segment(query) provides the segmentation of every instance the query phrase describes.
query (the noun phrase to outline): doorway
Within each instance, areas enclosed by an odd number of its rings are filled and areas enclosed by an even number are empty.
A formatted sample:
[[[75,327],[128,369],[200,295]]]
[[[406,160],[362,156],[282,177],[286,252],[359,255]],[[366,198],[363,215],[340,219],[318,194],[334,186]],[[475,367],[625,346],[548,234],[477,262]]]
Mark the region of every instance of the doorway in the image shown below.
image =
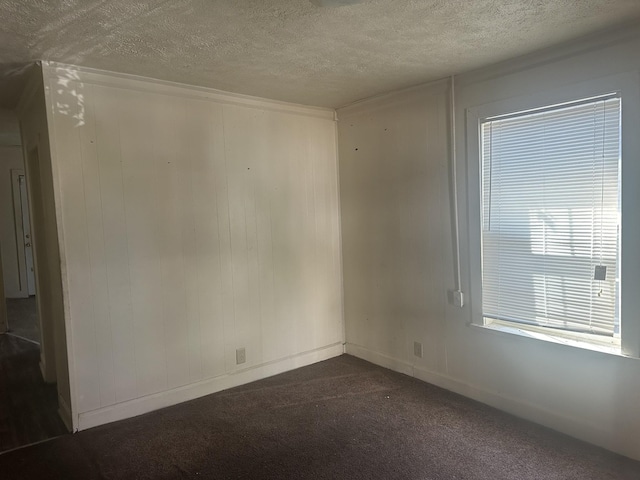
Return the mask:
[[[0,453],[23,446],[58,436],[68,431],[58,413],[58,396],[56,383],[45,383],[45,372],[42,366],[43,332],[38,298],[37,265],[38,250],[36,229],[32,228],[31,214],[35,215],[33,225],[44,218],[42,206],[38,153],[37,148],[29,152],[26,160],[28,173],[32,176],[28,182],[24,168],[5,171],[2,178],[8,183],[6,192],[11,192],[10,196],[0,196],[2,202],[10,202],[12,206],[2,205],[5,212],[13,212],[12,221],[3,222],[2,228],[13,228],[14,244],[6,245],[9,254],[5,258],[13,257],[14,265],[4,269],[14,276],[9,279],[13,284],[11,290],[3,287],[2,298],[5,308],[5,334],[0,335]],[[11,298],[4,298],[7,291],[11,294]]]
[[[33,243],[30,219],[26,177],[23,170],[12,170],[12,178],[14,197],[14,215],[16,227],[16,242],[18,246],[19,261],[21,265],[20,272],[20,283],[21,289],[26,290],[28,296],[34,296],[36,292],[35,281],[35,275],[33,253]]]
[[[18,286],[21,298],[6,298],[8,332],[13,335],[40,345],[41,341],[35,294],[36,289],[33,247],[26,177],[23,169],[11,169],[11,175],[16,252],[18,271]]]

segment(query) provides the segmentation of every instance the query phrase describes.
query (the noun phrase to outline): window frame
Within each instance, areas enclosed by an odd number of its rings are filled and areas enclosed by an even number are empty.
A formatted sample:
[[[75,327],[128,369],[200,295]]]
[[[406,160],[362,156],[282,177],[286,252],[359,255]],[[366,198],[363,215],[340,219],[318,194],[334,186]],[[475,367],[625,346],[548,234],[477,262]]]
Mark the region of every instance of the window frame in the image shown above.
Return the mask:
[[[532,329],[516,323],[506,326],[493,322],[485,322],[482,305],[482,193],[481,123],[489,118],[569,103],[609,94],[615,94],[621,98],[621,161],[620,165],[621,223],[619,261],[622,266],[620,274],[620,347],[613,341],[613,347],[602,350],[608,353],[617,353],[627,356],[640,357],[640,295],[636,292],[640,286],[640,248],[633,247],[640,244],[640,208],[633,208],[640,203],[640,188],[634,188],[634,183],[640,182],[640,92],[640,77],[637,72],[609,76],[556,88],[552,88],[528,95],[503,99],[466,109],[466,180],[468,216],[467,221],[469,245],[469,293],[471,312],[471,324],[490,330],[523,335],[535,339],[591,349],[600,350],[601,345],[584,336],[568,334],[564,331],[557,332],[537,326]],[[544,335],[529,335],[530,331],[543,329]]]

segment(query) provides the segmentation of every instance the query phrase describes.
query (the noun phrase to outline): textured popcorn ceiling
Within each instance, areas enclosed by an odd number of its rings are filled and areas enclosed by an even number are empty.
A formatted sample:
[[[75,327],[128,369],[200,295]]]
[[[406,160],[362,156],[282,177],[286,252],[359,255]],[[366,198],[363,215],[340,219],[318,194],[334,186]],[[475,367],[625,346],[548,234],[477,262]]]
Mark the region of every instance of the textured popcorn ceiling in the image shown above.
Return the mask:
[[[129,0],[0,0],[0,98],[0,106],[12,105],[20,85],[14,78],[26,62],[44,59],[198,85],[274,99],[321,106],[337,107],[372,95],[466,71],[640,18],[640,0],[364,0],[360,3],[337,7],[319,7],[308,0],[160,0],[142,2]]]

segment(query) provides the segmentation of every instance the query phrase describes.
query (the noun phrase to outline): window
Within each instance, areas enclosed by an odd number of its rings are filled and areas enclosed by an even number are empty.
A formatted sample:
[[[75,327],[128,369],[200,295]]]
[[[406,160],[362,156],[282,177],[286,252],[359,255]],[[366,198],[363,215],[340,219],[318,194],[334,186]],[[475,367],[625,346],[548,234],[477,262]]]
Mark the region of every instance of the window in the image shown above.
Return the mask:
[[[565,333],[583,333],[616,339],[620,333],[620,203],[621,101],[617,93],[573,102],[479,119],[480,161],[482,316],[484,322],[494,321],[539,327]]]
[[[518,82],[507,80],[468,92],[464,96],[466,119],[466,161],[459,164],[464,175],[457,176],[458,191],[466,198],[466,222],[461,223],[463,244],[462,287],[468,295],[468,324],[483,327],[472,331],[501,338],[516,335],[527,338],[524,342],[547,341],[562,345],[640,358],[640,242],[640,133],[640,74],[634,71],[587,78],[572,73],[573,83],[552,73],[538,84],[521,75]]]

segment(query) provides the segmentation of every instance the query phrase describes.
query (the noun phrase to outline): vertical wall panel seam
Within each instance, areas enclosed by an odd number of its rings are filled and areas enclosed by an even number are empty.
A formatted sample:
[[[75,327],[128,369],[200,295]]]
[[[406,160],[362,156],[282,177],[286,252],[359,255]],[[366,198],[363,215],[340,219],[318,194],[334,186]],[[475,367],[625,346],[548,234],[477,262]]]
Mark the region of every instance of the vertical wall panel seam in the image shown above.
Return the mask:
[[[89,274],[92,290],[94,286],[94,275],[91,254],[91,244],[89,238],[87,220],[88,216],[86,192],[86,184],[84,163],[84,159],[82,153],[83,148],[78,148],[78,152],[80,167],[80,171],[82,179],[82,186],[83,204],[85,219],[84,223],[85,225],[84,234],[87,246]],[[94,352],[98,353],[98,344],[96,328],[95,302],[92,295],[91,300],[91,305],[93,329]],[[96,361],[98,368],[98,401],[102,407],[102,395],[100,377],[101,379],[101,360],[99,355],[96,355]],[[75,128],[78,144],[81,147],[82,143],[82,139],[79,126]],[[82,321],[86,321],[86,319],[82,319]]]
[[[221,316],[220,321],[222,332],[224,354],[225,370],[226,372],[226,336],[227,334],[225,326],[225,311],[223,291],[222,287],[225,277],[223,270],[221,245],[220,230],[220,203],[217,191],[214,196],[216,204],[215,210],[216,214],[217,255],[220,287],[218,294],[217,314]],[[214,158],[216,154],[215,145],[210,152],[211,158],[207,157],[206,161],[211,162],[214,166],[214,175],[215,173],[216,159]],[[220,107],[221,124],[222,128],[223,150],[223,156],[225,156],[224,137],[224,121],[222,107]],[[213,132],[213,114],[208,115],[209,121],[209,129]],[[213,113],[213,107],[209,104],[208,113]],[[202,363],[202,353],[201,355],[201,365]],[[202,350],[202,342],[201,344],[201,352]],[[223,164],[225,160],[223,157]],[[200,326],[202,325],[200,319]]]
[[[113,338],[112,317],[112,312],[109,305],[111,301],[109,286],[109,267],[106,258],[106,243],[104,234],[105,230],[104,214],[102,194],[102,184],[100,164],[100,157],[98,151],[98,135],[96,127],[94,101],[94,90],[93,86],[89,84],[84,84],[88,92],[91,104],[89,109],[85,107],[85,114],[90,112],[93,125],[96,161],[98,184],[98,197],[100,201],[100,208],[102,231],[102,241],[105,258],[105,266],[106,288],[107,299],[109,303],[106,307],[107,311],[108,324],[110,335],[111,370],[114,392],[114,399],[116,396],[116,382],[113,361],[114,342]],[[105,406],[102,403],[102,394],[101,397],[101,406]],[[85,121],[88,122],[88,117]]]
[[[337,235],[332,240],[338,244],[334,246],[334,252],[337,246],[337,261],[339,269],[339,289],[341,309],[341,320],[342,340],[343,346],[347,343],[346,332],[345,299],[344,266],[343,249],[342,216],[342,201],[341,196],[340,173],[339,140],[339,120],[337,111],[334,111],[334,136],[334,167],[335,175],[332,175],[336,190],[336,195],[337,219],[331,222],[332,224],[337,223]]]
[[[183,310],[187,322],[186,337],[186,342],[187,348],[185,356],[188,373],[188,381],[182,381],[181,386],[192,382],[192,375],[190,346],[190,326],[193,322],[193,318],[186,315],[189,309],[187,276],[188,272],[187,254],[185,252],[185,229],[180,227],[180,257],[183,275]],[[177,148],[175,153],[177,156],[174,160],[180,173],[179,179],[180,195],[180,207],[184,208],[188,203],[184,190],[185,185],[191,177],[191,159],[190,144],[184,145],[183,133],[177,143]],[[182,120],[181,125],[187,125],[186,100],[182,98],[177,97],[176,103],[181,113]],[[184,148],[189,168],[190,169],[186,169],[182,162],[178,162],[180,155],[180,150]]]
[[[169,309],[167,303],[167,297],[161,293],[161,299],[162,311],[161,315],[162,319],[163,349],[164,353],[163,357],[164,361],[165,385],[165,389],[169,388],[169,362],[167,345],[168,341],[167,325]],[[162,188],[162,172],[167,169],[164,160],[161,165],[158,159],[162,157],[158,149],[158,143],[154,138],[152,150],[154,152],[155,166],[156,172],[154,184],[155,191],[162,200],[160,204],[166,206],[166,195],[163,195]],[[166,264],[164,260],[164,252],[168,250],[167,245],[167,237],[162,233],[159,238],[160,242],[160,252],[163,258],[160,261],[160,289],[163,293],[167,285]],[[163,110],[168,110],[166,103],[162,107]],[[166,112],[160,119],[168,118]],[[168,209],[163,207],[163,211],[166,213]],[[161,127],[165,125],[160,123]]]
[[[198,347],[197,357],[199,361],[198,376],[198,380],[201,380],[203,371],[202,366],[202,337],[201,312],[200,298],[201,272],[197,265],[195,270],[196,282],[196,287],[195,294],[196,298],[195,313],[197,322],[191,322],[197,323],[198,337]],[[195,211],[196,202],[195,195],[195,190],[193,184],[193,154],[191,142],[187,141],[185,148],[188,167],[187,182],[189,186],[191,209]],[[192,234],[194,239],[192,247],[197,250],[198,235],[196,226],[195,217],[192,217],[192,222],[190,234]],[[181,104],[183,109],[183,123],[186,124],[187,116],[187,106],[189,102],[187,99],[183,99]],[[193,382],[193,374],[191,366],[191,357],[188,353],[189,377]],[[186,314],[188,300],[185,288],[185,312]],[[183,256],[185,255],[184,250],[184,240],[183,243]],[[188,344],[191,345],[191,337]],[[185,271],[185,276],[189,273]]]
[[[252,184],[253,207],[254,211],[255,233],[256,247],[257,277],[258,297],[258,322],[260,334],[260,362],[264,361],[264,352],[262,346],[262,340],[264,337],[263,331],[262,304],[261,266],[260,261],[260,243],[258,231],[258,212],[256,206],[256,176],[255,171],[250,175],[253,179]],[[258,170],[254,165],[254,170]]]
[[[235,283],[233,263],[233,244],[231,228],[231,211],[229,193],[229,183],[227,163],[227,159],[226,124],[225,112],[226,106],[222,104],[221,111],[222,116],[223,142],[223,163],[225,170],[223,177],[225,177],[227,201],[227,223],[229,234],[230,259],[229,260],[231,265],[230,269],[231,279],[231,296],[234,331],[234,349],[235,347],[235,332],[236,318],[235,295]],[[229,333],[225,331],[224,333],[225,353],[225,371],[227,371],[227,359],[230,353],[226,351],[229,341],[227,334]]]
[[[318,234],[317,215],[316,211],[317,205],[316,176],[315,168],[318,162],[323,162],[324,159],[320,155],[312,156],[310,151],[308,155],[309,159],[311,174],[311,181],[313,216],[313,270],[315,279],[318,279]],[[317,322],[319,317],[319,313],[315,312]],[[315,298],[311,308],[315,309]],[[329,318],[324,320],[330,320]]]
[[[120,153],[120,177],[122,188],[122,201],[123,211],[122,209],[126,238],[127,270],[129,293],[129,304],[128,308],[130,312],[130,319],[129,326],[134,333],[136,329],[136,322],[133,305],[133,294],[132,283],[130,245],[130,233],[128,229],[126,192],[124,176],[124,162],[122,145],[121,120],[121,112],[119,107],[116,112],[118,139],[118,149]],[[131,347],[133,351],[134,361],[135,389],[137,397],[139,394],[140,383],[139,380],[139,372],[138,355],[136,347],[136,342],[132,340]]]

